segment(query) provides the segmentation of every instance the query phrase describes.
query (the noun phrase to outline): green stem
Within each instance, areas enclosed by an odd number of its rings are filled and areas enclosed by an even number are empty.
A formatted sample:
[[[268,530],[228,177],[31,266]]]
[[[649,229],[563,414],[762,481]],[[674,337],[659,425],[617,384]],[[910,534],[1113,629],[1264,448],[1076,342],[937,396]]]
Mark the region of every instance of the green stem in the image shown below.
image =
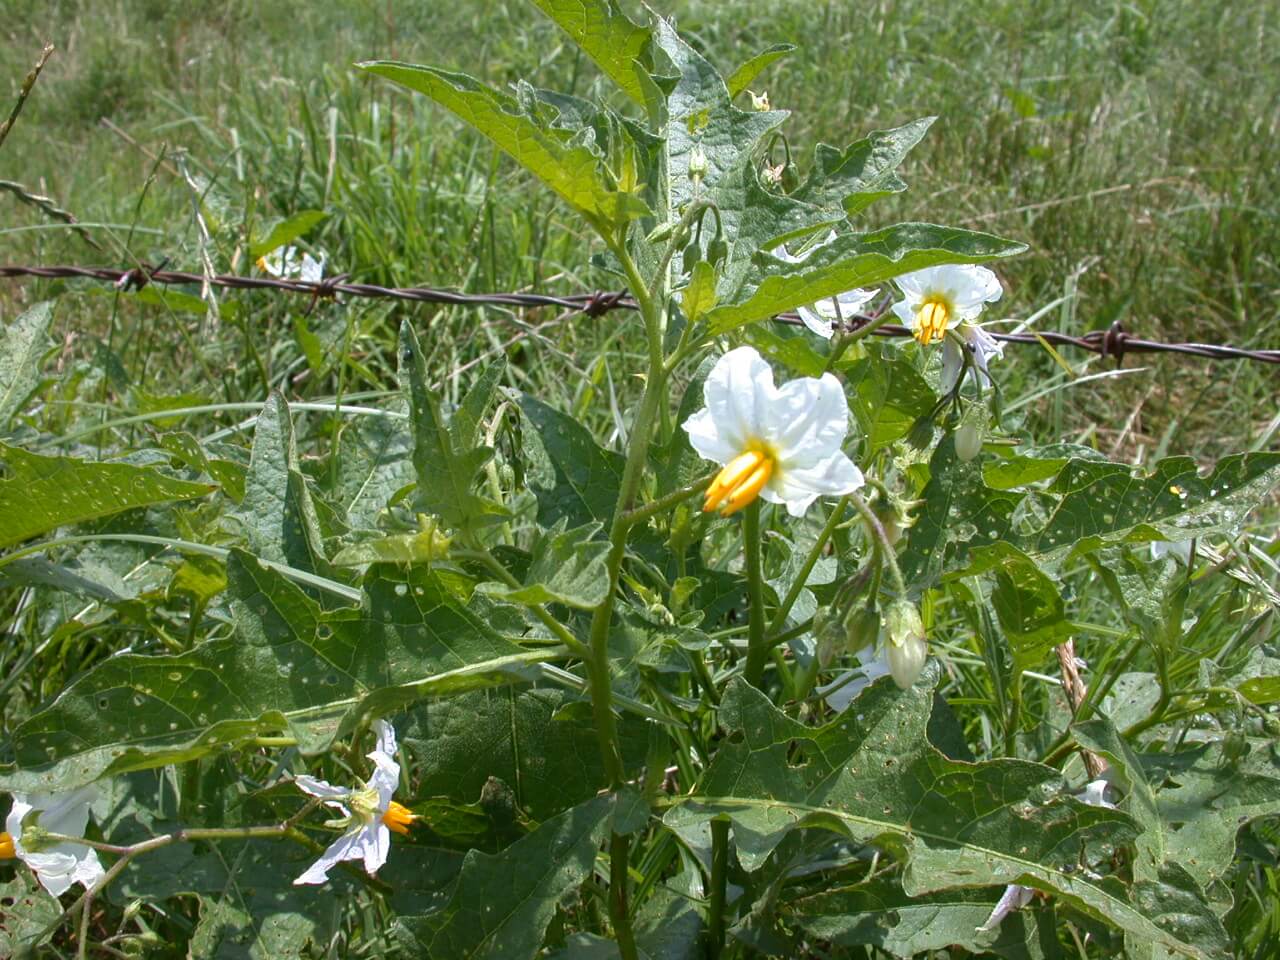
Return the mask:
[[[729,820],[716,819],[711,821],[712,853],[709,912],[710,956],[713,960],[718,960],[722,954],[725,946],[725,908],[727,881]]]
[[[766,642],[766,631],[761,554],[760,513],[760,501],[756,498],[742,513],[743,521],[742,525],[749,605],[748,638],[748,650],[744,676],[747,682],[758,688],[762,687],[764,671],[770,647]]]
[[[888,566],[896,588],[902,598],[908,594],[906,584],[896,559],[896,553],[879,519],[864,499],[858,493],[850,493],[847,498],[859,513],[867,527],[876,541],[884,561]]]
[[[542,603],[523,602],[524,606],[530,610],[574,655],[585,658],[588,654],[587,649],[578,638],[554,617]],[[452,555],[459,559],[468,559],[480,562],[502,582],[512,588],[519,588],[522,584],[486,549],[481,547],[473,550],[452,550]]]
[[[630,920],[627,899],[629,851],[629,836],[614,833],[611,838],[610,847],[610,871],[609,904],[610,918],[621,957],[636,960],[638,953]]]
[[[628,527],[633,526],[676,506],[683,501],[704,491],[711,483],[715,476],[714,472],[692,484],[688,485],[649,503],[631,510],[625,514],[624,518]]]
[[[775,612],[767,631],[771,637],[778,632],[785,623],[786,618],[806,583],[807,579],[839,522],[850,499],[846,496],[838,501],[796,576],[782,602]]]

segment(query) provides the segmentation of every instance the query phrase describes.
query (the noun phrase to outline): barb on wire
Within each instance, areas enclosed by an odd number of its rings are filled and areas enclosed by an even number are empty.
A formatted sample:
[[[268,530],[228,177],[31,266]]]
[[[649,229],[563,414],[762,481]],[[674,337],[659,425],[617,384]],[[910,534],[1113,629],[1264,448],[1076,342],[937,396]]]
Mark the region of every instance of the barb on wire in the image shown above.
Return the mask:
[[[583,293],[560,296],[520,292],[474,294],[429,287],[389,287],[348,281],[344,275],[315,282],[283,278],[231,275],[210,275],[148,267],[126,269],[64,265],[52,266],[0,265],[0,278],[87,279],[113,283],[122,289],[138,289],[150,282],[165,285],[202,285],[235,290],[267,290],[305,295],[315,301],[337,297],[374,298],[449,305],[525,308],[551,307],[579,312],[594,319],[614,310],[637,310],[636,302],[624,291]],[[991,333],[999,341],[1016,344],[1048,344],[1082,349],[1120,362],[1126,354],[1172,353],[1214,360],[1239,359],[1280,365],[1280,349],[1249,349],[1220,344],[1154,341],[1132,335],[1117,322],[1107,329],[1075,336],[1049,330],[1030,333]],[[879,337],[910,337],[913,332],[900,325],[881,325],[872,332]],[[879,318],[873,315],[860,315],[846,320],[846,329],[851,332]],[[785,313],[775,318],[779,323],[800,324],[799,316]]]

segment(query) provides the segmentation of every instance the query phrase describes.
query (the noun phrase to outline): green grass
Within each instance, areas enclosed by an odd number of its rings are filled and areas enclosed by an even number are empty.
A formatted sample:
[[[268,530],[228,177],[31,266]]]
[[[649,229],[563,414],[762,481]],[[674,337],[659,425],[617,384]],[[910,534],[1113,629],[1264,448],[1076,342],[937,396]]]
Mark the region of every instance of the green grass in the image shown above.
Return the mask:
[[[1280,69],[1274,26],[1261,5],[1170,3],[775,4],[680,2],[669,9],[712,58],[727,69],[768,43],[785,39],[800,48],[761,80],[775,105],[796,111],[788,134],[801,157],[818,138],[838,143],[922,115],[939,116],[931,134],[903,168],[912,190],[871,210],[874,223],[905,217],[972,226],[1026,240],[1032,252],[1005,267],[1007,315],[1023,318],[1067,291],[1076,296],[1040,324],[1077,333],[1119,322],[1140,335],[1264,346],[1279,340],[1280,176],[1274,150]],[[180,150],[214,229],[211,259],[219,270],[248,270],[245,243],[272,219],[308,207],[328,210],[332,217],[311,239],[329,253],[332,268],[372,282],[437,284],[470,289],[578,289],[612,282],[588,268],[589,243],[555,202],[442,112],[359,75],[350,64],[367,56],[391,56],[465,69],[500,84],[527,75],[542,86],[581,91],[600,82],[590,62],[574,57],[554,28],[520,3],[472,2],[430,10],[403,2],[281,6],[233,1],[193,13],[175,4],[121,0],[112,4],[46,3],[40,21],[11,30],[0,56],[0,72],[17,82],[46,38],[60,47],[4,151],[5,169],[92,224],[106,254],[8,196],[3,259],[127,263],[133,257],[194,269],[200,261],[192,188],[177,172]],[[1158,450],[1211,456],[1256,442],[1275,413],[1272,370],[1243,364],[1137,358],[1149,373],[1075,388],[1033,405],[1028,429],[1048,436],[1079,435],[1108,453],[1140,459]],[[195,358],[179,329],[192,318],[125,311],[111,323],[101,300],[86,300],[76,319],[81,356],[97,334],[113,345],[145,342],[179,364],[120,353],[132,383],[141,362],[148,390],[173,393]],[[222,376],[226,399],[262,396],[262,372],[274,380],[300,353],[260,335],[288,323],[278,306],[244,297],[246,320],[224,354],[268,356]],[[450,360],[495,348],[521,333],[502,314],[415,309]],[[550,329],[529,375],[558,392],[564,355],[595,356],[610,326],[573,319]],[[385,356],[401,308],[361,305],[357,347]],[[1024,395],[1060,373],[1048,355],[1024,348],[1005,381],[1011,396]],[[9,284],[0,296],[21,301],[55,288]]]
[[[0,0],[7,30],[0,46],[0,73],[15,89],[46,39],[59,47],[0,155],[0,175],[50,197],[88,226],[103,250],[9,194],[1,194],[0,262],[131,264],[139,259],[197,271],[205,255],[219,272],[252,272],[248,246],[278,219],[308,208],[330,214],[306,241],[328,255],[330,270],[372,283],[575,292],[619,283],[591,265],[592,241],[553,198],[442,111],[356,71],[353,62],[389,56],[461,69],[500,84],[525,76],[542,86],[579,92],[604,88],[595,70],[525,3],[488,0],[445,4],[382,0],[303,4],[48,0],[34,18],[17,0]],[[1280,31],[1263,4],[1008,2],[752,3],[687,0],[669,5],[684,31],[726,71],[776,40],[800,47],[756,85],[796,114],[787,135],[802,158],[818,138],[838,145],[926,114],[940,119],[902,169],[911,191],[873,206],[870,224],[910,218],[975,227],[1028,242],[1030,253],[1000,266],[1009,291],[1000,311],[1020,319],[1067,295],[1038,325],[1077,334],[1119,321],[1135,334],[1259,347],[1280,345],[1280,113]],[[298,300],[219,292],[224,315],[214,331],[195,312],[118,298],[103,284],[6,281],[0,288],[0,314],[7,321],[34,299],[62,295],[40,429],[85,454],[135,448],[147,425],[79,435],[102,421],[154,409],[158,397],[184,396],[186,404],[258,402],[276,385],[294,399],[357,398],[394,389],[396,329],[411,317],[452,400],[477,359],[505,353],[513,383],[591,423],[606,440],[636,395],[637,345],[617,315],[603,319],[363,301],[318,305],[303,321],[321,346],[319,363],[305,351]],[[1044,350],[1011,347],[1000,372],[1008,403],[1026,400],[1010,424],[1034,440],[1080,439],[1112,457],[1141,460],[1182,452],[1206,461],[1229,451],[1274,445],[1275,368],[1173,357],[1126,359],[1149,371],[1053,391],[1068,378]],[[53,625],[46,644],[27,643],[5,653],[5,673],[26,671],[2,705],[7,720],[21,716],[110,652],[145,637],[181,643],[182,611],[141,604],[138,616],[78,615],[81,600],[41,597],[39,623]],[[941,602],[930,624],[949,659],[969,742],[998,755],[1008,698],[981,625]],[[1169,670],[1179,686],[1193,687],[1202,658],[1232,663],[1275,627],[1258,617],[1257,596],[1224,577],[1203,577],[1188,608],[1197,612]],[[1099,627],[1079,640],[1093,684],[1153,665],[1138,631],[1084,567],[1064,573],[1079,621]],[[1259,957],[1280,924],[1274,868],[1240,879],[1232,928]],[[1029,680],[1022,708],[1029,756],[1048,749],[1067,719],[1049,683]],[[297,418],[304,464],[318,474],[337,428],[320,416]],[[104,569],[145,568],[143,550],[119,543],[86,549],[79,562]],[[218,543],[217,517],[193,508],[173,537]],[[1253,525],[1255,572],[1274,581],[1267,519]],[[181,424],[205,440],[249,415],[238,410]],[[1066,350],[1077,374],[1101,372],[1109,365]],[[11,623],[23,623],[25,600],[5,601]],[[204,245],[196,210],[212,235]]]

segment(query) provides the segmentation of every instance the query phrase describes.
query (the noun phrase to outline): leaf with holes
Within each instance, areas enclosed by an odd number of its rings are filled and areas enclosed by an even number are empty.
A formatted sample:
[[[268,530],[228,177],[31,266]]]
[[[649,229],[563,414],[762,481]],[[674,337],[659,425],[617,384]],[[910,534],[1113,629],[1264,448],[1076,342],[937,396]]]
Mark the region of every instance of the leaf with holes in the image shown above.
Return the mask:
[[[0,482],[0,547],[7,547],[58,528],[110,516],[126,510],[162,503],[203,497],[215,489],[212,485],[171,478],[157,469],[118,462],[96,462],[56,456],[45,456],[0,443],[0,459],[4,467],[4,477]]]
[[[398,917],[394,929],[401,947],[414,955],[456,958],[461,960],[534,958],[540,950],[546,930],[560,903],[571,895],[593,872],[598,848],[611,832],[630,833],[644,824],[647,812],[640,797],[633,792],[601,795],[545,821],[538,828],[497,855],[469,852],[456,882],[439,897],[441,904],[426,914]]]
[[[1017,883],[1047,891],[1093,917],[1199,960],[1214,956],[1214,944],[1181,939],[1145,911],[1146,902],[1115,876],[1098,876],[1107,867],[1103,850],[1129,844],[1137,832],[1132,820],[1118,811],[1086,805],[1070,796],[1057,770],[1014,758],[972,763],[948,760],[927,742],[927,729],[938,668],[931,663],[922,681],[902,692],[884,678],[859,695],[857,717],[849,710],[827,726],[808,727],[784,715],[753,687],[735,681],[726,692],[718,718],[729,734],[692,795],[677,802],[663,818],[670,829],[693,836],[710,819],[730,820],[740,862],[749,872],[759,868],[789,831],[802,827],[826,827],[890,850],[903,861],[902,887],[910,897],[952,888]]]
[[[48,334],[53,312],[53,302],[47,301],[33,305],[0,332],[0,427],[7,426],[12,417],[17,414],[39,383],[39,363],[49,344]]]
[[[648,214],[648,208],[637,195],[608,187],[601,178],[599,158],[570,131],[550,125],[525,102],[499,92],[466,75],[429,67],[389,61],[368,61],[358,66],[430,97],[506,152],[600,229]]]
[[[287,733],[307,753],[321,752],[365,715],[377,716],[422,699],[513,682],[522,666],[564,655],[554,647],[530,651],[501,636],[458,598],[459,585],[422,566],[403,571],[375,566],[364,582],[365,606],[325,610],[298,587],[251,556],[234,550],[227,565],[236,637],[207,641],[187,652],[169,655],[120,654],[103,661],[74,682],[52,703],[19,726],[12,737],[16,765],[0,776],[0,790],[64,790],[113,772],[148,768],[202,756],[221,746],[270,733]]]

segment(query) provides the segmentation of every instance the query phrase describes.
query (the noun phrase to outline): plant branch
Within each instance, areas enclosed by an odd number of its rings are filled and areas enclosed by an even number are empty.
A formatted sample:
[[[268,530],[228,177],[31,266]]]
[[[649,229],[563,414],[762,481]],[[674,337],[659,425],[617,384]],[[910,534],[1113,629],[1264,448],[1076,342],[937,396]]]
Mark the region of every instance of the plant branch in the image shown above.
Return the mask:
[[[764,605],[760,523],[760,501],[756,498],[742,513],[742,526],[749,605],[747,661],[744,670],[744,678],[755,687],[760,688],[770,647],[766,642],[766,629]]]

